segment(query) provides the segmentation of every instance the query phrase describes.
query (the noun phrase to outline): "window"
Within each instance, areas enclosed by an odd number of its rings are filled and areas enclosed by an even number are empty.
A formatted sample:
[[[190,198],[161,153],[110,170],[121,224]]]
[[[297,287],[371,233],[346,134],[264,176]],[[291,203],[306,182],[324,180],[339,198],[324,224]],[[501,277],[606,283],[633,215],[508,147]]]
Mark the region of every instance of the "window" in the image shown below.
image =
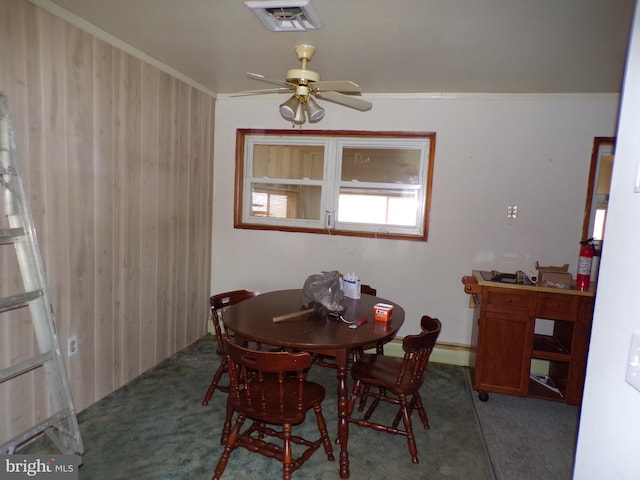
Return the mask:
[[[612,172],[614,161],[615,137],[595,137],[593,146],[588,184],[582,235],[581,241],[592,237],[599,251],[604,236]]]
[[[332,131],[238,130],[236,150],[236,181],[235,228],[263,229],[420,240],[427,240],[435,139],[435,133],[419,133]]]

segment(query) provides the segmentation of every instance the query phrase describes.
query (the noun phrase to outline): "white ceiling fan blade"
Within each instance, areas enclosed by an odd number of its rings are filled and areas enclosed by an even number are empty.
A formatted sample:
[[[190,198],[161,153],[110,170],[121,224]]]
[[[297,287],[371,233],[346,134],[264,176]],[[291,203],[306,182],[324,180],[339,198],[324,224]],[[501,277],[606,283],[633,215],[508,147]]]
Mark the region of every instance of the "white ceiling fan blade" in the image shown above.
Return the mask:
[[[357,110],[364,111],[369,111],[372,107],[372,103],[368,101],[352,96],[346,95],[333,91],[327,92],[318,92],[315,97],[329,101],[352,108]]]
[[[348,93],[361,93],[361,89],[359,85],[351,81],[319,81],[311,84],[313,88],[320,92],[329,91],[334,91]]]
[[[295,88],[296,85],[282,80],[266,77],[262,75],[254,73],[247,72],[247,76],[252,79],[281,86]]]
[[[266,89],[250,90],[237,92],[229,94],[231,96],[239,96],[256,95],[260,94],[283,93],[290,93],[292,90],[292,88],[287,88],[284,87],[280,88]]]

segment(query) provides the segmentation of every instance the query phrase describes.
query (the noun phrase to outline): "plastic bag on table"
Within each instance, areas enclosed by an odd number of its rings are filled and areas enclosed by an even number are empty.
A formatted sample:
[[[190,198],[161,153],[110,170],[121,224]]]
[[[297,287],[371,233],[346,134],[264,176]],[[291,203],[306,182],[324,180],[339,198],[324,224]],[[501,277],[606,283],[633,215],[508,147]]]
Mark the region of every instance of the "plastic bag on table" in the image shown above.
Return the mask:
[[[339,312],[343,310],[343,292],[340,287],[340,273],[336,271],[310,275],[306,280],[303,289],[303,301],[305,305],[309,305],[313,302],[319,303],[332,312]]]

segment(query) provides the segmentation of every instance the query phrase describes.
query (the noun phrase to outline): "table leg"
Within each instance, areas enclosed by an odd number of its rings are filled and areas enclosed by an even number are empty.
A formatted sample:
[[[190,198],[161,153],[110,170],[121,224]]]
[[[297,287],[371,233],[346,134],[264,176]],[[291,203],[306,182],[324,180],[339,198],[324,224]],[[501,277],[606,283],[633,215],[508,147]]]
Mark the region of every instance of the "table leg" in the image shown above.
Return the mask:
[[[348,441],[349,424],[347,418],[348,399],[347,382],[347,360],[345,354],[344,359],[336,358],[337,369],[338,387],[337,395],[338,397],[338,414],[339,418],[338,431],[338,442],[340,446],[340,478],[345,479],[349,479],[349,462],[347,445]]]

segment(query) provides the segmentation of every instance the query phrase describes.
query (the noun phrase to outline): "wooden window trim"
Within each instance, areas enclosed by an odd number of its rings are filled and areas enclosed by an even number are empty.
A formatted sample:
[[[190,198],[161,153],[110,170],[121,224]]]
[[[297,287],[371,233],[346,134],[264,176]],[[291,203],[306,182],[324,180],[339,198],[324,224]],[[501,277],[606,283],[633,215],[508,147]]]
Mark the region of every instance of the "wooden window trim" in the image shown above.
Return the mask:
[[[417,241],[427,242],[428,237],[432,192],[436,139],[435,132],[364,131],[350,130],[257,129],[237,129],[236,134],[235,169],[234,202],[234,228],[239,229],[310,233],[315,234],[332,235]],[[424,206],[423,231],[422,235],[344,230],[327,230],[326,228],[292,227],[277,225],[256,224],[243,222],[242,214],[245,167],[245,137],[254,135],[277,136],[294,136],[298,135],[304,137],[314,136],[331,138],[336,137],[367,138],[429,139],[428,161],[425,184],[426,188]]]

